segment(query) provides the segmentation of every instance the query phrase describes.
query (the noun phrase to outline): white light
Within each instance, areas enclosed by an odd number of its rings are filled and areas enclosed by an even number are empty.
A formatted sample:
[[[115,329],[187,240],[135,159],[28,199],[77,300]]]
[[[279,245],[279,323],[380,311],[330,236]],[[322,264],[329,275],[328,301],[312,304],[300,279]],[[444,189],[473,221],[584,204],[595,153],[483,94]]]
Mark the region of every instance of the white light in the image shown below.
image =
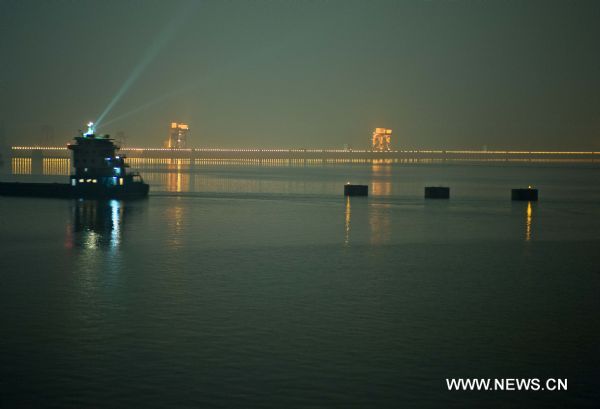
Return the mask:
[[[95,131],[94,130],[94,123],[92,121],[87,124],[88,128],[87,132],[83,135],[85,136],[88,136],[93,135]]]

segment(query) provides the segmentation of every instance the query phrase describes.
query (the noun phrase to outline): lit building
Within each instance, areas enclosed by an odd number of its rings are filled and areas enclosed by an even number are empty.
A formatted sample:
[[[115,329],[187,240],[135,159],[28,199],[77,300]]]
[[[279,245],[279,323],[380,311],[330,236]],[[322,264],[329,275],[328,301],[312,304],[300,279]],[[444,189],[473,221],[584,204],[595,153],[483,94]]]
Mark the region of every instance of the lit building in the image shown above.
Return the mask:
[[[385,128],[376,128],[372,136],[372,151],[391,151],[391,138],[392,130]]]
[[[167,139],[165,143],[165,148],[175,148],[179,149],[186,148],[187,144],[187,138],[189,131],[189,125],[182,123],[172,122],[169,130],[169,134]]]

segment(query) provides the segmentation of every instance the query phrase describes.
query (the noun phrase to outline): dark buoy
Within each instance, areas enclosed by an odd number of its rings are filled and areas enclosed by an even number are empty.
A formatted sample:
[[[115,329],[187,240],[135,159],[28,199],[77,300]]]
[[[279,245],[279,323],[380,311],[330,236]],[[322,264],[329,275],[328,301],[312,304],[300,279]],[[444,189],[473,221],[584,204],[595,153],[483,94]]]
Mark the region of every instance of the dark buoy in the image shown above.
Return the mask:
[[[425,198],[428,199],[449,199],[450,197],[450,188],[448,187],[425,187]]]
[[[354,185],[347,183],[349,184],[344,185],[344,195],[347,196],[368,196],[368,185]]]
[[[511,199],[514,201],[538,201],[538,189],[532,188],[531,186],[527,188],[512,189]]]

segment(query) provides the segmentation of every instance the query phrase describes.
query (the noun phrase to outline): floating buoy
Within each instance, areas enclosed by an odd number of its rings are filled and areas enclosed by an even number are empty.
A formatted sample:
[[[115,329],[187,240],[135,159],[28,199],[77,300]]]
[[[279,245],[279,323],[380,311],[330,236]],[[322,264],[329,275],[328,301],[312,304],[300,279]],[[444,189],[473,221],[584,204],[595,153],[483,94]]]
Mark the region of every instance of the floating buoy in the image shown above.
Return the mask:
[[[533,188],[530,186],[527,188],[512,189],[511,194],[511,199],[514,201],[538,201],[538,189]]]
[[[428,199],[449,199],[450,197],[450,188],[448,187],[425,187],[425,198]]]
[[[348,183],[344,185],[344,195],[347,196],[368,196],[368,185],[355,185]]]

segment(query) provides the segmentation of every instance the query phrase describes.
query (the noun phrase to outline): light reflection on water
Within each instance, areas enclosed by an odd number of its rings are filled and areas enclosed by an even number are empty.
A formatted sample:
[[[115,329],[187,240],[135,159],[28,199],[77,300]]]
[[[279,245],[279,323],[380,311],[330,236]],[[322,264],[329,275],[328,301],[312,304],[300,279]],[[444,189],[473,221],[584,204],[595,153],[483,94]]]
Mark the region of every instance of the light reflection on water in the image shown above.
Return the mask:
[[[121,245],[123,225],[125,213],[125,203],[118,200],[101,201],[97,200],[73,200],[71,225],[67,228],[66,248],[78,247],[90,250],[94,250],[102,248],[116,249]]]
[[[392,193],[392,182],[391,184],[392,168],[391,163],[389,163],[378,161],[374,161],[371,167],[372,173],[371,194],[375,196],[390,196]]]
[[[182,238],[185,225],[184,226],[185,209],[182,205],[174,204],[173,206],[169,206],[165,211],[166,221],[168,229],[168,235],[166,239],[166,246],[172,250],[176,250],[182,247],[184,243]]]
[[[351,201],[350,196],[346,196],[345,209],[345,226],[344,245],[349,247],[350,243],[351,220]]]
[[[111,214],[111,227],[112,225],[111,234],[111,241],[110,243],[113,248],[119,247],[121,239],[121,226],[123,215],[123,208],[119,200],[111,200],[109,203],[112,211]]]
[[[533,213],[532,202],[528,200],[527,204],[526,213],[526,226],[525,239],[526,241],[530,241],[532,237],[532,219]]]
[[[183,172],[182,165],[179,161],[177,163],[168,165],[168,170],[166,182],[166,190],[170,192],[177,192],[190,191],[192,187],[190,184],[190,172]]]
[[[370,238],[371,245],[377,246],[389,243],[391,238],[391,233],[390,205],[385,203],[374,203],[370,205],[369,214]]]

